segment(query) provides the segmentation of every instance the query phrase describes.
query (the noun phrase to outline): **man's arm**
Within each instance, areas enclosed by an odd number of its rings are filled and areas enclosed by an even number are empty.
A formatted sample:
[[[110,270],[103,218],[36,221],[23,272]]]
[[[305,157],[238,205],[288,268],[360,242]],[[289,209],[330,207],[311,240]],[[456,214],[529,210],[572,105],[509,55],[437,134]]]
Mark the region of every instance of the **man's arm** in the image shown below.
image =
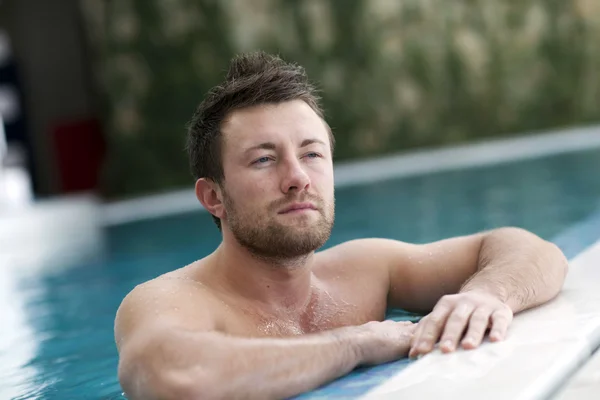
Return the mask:
[[[456,295],[443,297],[428,316],[419,324],[409,356],[415,356],[429,352],[439,337],[440,349],[445,353],[456,349],[460,340],[463,348],[468,349],[476,348],[481,342],[488,328],[490,328],[489,337],[491,341],[499,341],[505,337],[514,314],[542,304],[552,299],[560,292],[568,270],[568,262],[558,247],[524,230],[504,228],[493,231],[483,236],[478,256],[477,271],[468,278]]]
[[[384,362],[406,356],[415,326],[408,323],[384,322],[344,328],[321,333],[288,338],[252,338],[236,337],[219,332],[219,322],[210,312],[210,302],[197,285],[175,280],[163,280],[140,286],[127,296],[119,309],[115,325],[115,336],[120,355],[119,378],[122,387],[129,399],[273,399],[289,397],[317,387],[324,383],[347,373],[359,364]]]
[[[543,240],[537,236],[522,229],[506,228],[492,231],[482,237],[481,246],[478,256],[477,272],[467,279],[460,289],[461,293],[482,290],[494,295],[510,307],[513,314],[542,304],[552,299],[560,292],[568,271],[568,261],[562,252],[555,244]]]
[[[499,340],[503,338],[514,313],[539,305],[555,297],[560,291],[568,269],[568,262],[558,247],[520,228],[502,228],[489,232],[448,239],[423,245],[413,245],[394,241],[378,240],[376,247],[386,256],[390,273],[389,306],[429,314],[419,323],[410,354],[414,356],[431,351],[436,341],[440,339],[442,351],[455,350],[464,330],[466,334],[462,343],[464,348],[473,348],[479,345],[488,326],[492,324],[491,340]]]

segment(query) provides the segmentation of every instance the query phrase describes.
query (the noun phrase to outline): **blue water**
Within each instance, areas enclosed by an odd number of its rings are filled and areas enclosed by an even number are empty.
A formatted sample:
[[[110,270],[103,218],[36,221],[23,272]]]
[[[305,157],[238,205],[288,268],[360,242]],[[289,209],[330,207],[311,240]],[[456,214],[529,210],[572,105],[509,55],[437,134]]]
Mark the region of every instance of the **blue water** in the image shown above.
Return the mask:
[[[27,377],[16,389],[19,394],[15,399],[121,399],[121,391],[116,378],[117,356],[113,340],[113,319],[121,299],[137,284],[202,257],[213,250],[219,242],[218,231],[206,213],[196,212],[182,215],[115,226],[106,230],[106,250],[97,257],[65,269],[40,272],[34,277],[20,278],[17,289],[24,306],[23,316],[33,332],[28,343],[15,343],[14,350],[28,344],[35,349],[30,359],[8,377],[0,377],[0,385]],[[589,151],[476,169],[466,169],[337,189],[336,225],[327,247],[349,239],[372,236],[387,237],[412,242],[426,242],[508,225],[524,227],[547,239],[558,237],[576,223],[583,224],[597,234],[598,222],[591,227],[584,222],[600,208],[600,150]],[[358,395],[407,364],[407,359],[396,363],[359,371],[360,380],[351,375],[301,398],[333,397]],[[593,238],[572,236],[562,241],[573,251]],[[0,354],[0,363],[12,354]]]

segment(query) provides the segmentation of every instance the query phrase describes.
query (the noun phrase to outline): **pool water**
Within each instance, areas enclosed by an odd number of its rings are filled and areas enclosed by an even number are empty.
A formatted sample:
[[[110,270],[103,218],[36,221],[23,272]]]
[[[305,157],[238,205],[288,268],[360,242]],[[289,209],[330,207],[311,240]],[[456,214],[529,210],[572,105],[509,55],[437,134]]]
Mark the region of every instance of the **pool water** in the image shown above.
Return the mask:
[[[220,241],[218,231],[207,213],[200,212],[149,220],[106,228],[106,249],[99,256],[66,268],[48,268],[19,278],[14,289],[23,305],[24,333],[13,343],[7,344],[5,353],[0,353],[0,362],[18,352],[29,355],[19,368],[0,378],[0,385],[11,384],[17,399],[122,399],[116,375],[117,355],[113,339],[113,319],[120,301],[135,285],[200,258],[212,251]],[[600,208],[600,150],[586,151],[482,168],[457,170],[336,189],[336,223],[328,247],[349,239],[376,236],[421,243],[508,225],[524,227],[549,240],[590,215]],[[55,266],[60,260],[41,260]],[[412,318],[399,313],[397,318]]]

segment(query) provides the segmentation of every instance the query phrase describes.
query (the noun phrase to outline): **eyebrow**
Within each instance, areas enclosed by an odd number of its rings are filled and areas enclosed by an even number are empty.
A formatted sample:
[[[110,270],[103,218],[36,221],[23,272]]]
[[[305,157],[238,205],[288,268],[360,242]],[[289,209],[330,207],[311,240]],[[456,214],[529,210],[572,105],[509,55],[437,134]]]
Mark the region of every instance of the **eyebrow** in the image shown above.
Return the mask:
[[[274,143],[270,142],[265,142],[248,148],[243,152],[245,153],[249,153],[249,152],[257,149],[261,149],[272,150],[276,149],[276,145]]]
[[[324,145],[326,144],[322,141],[318,139],[314,138],[311,139],[306,139],[301,143],[300,147],[305,147],[312,144],[316,143]]]
[[[276,145],[272,142],[265,142],[248,148],[243,152],[247,153],[253,150],[260,149],[270,150],[274,150],[276,149]],[[311,139],[307,139],[303,140],[300,146],[302,148],[310,145],[316,143],[324,145],[326,144],[322,141],[318,139],[314,138]]]

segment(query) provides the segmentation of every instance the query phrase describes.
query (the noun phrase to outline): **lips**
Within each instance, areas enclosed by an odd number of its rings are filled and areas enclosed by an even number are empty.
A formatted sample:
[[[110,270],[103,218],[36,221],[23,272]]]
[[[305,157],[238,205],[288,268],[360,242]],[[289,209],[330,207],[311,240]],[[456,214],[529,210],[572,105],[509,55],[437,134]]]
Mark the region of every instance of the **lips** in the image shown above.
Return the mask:
[[[283,214],[295,211],[304,210],[317,210],[316,206],[312,203],[306,202],[302,202],[304,203],[295,203],[287,207],[278,213]]]

